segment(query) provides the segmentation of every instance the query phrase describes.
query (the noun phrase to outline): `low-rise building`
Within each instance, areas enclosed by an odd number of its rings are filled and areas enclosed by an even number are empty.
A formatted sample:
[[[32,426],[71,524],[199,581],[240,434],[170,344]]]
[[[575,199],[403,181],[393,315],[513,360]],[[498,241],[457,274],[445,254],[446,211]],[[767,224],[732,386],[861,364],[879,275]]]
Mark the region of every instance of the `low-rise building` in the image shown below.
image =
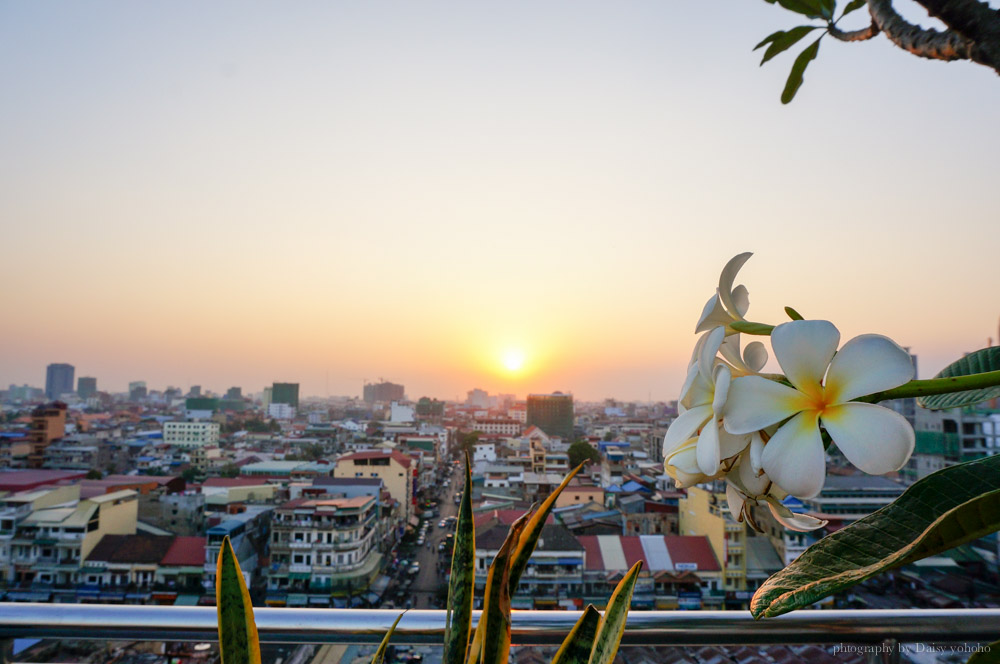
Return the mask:
[[[163,423],[163,442],[168,445],[184,448],[189,448],[213,446],[217,446],[219,442],[220,426],[218,422],[208,421],[171,421]]]

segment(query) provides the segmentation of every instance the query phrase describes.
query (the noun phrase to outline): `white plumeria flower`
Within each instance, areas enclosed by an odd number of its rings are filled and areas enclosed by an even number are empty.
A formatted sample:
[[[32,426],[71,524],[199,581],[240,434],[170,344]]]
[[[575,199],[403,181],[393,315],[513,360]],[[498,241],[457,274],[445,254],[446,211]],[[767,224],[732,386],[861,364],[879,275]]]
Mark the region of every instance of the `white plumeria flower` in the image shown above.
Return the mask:
[[[695,329],[696,333],[704,332],[718,326],[725,326],[729,335],[736,332],[727,326],[733,322],[744,319],[749,307],[748,290],[742,285],[732,287],[737,274],[745,262],[752,256],[752,252],[745,252],[734,257],[725,266],[721,274],[716,294],[709,299],[705,306]]]
[[[900,386],[913,378],[914,370],[909,354],[888,337],[871,334],[858,336],[849,341],[837,352],[840,334],[831,322],[819,320],[787,322],[774,328],[771,335],[772,350],[793,388],[755,375],[736,378],[730,387],[725,412],[725,427],[733,434],[748,434],[786,420],[766,444],[761,455],[761,467],[774,482],[790,495],[806,499],[820,493],[825,477],[825,452],[819,427],[820,422],[848,460],[863,471],[872,474],[881,474],[897,470],[905,464],[914,449],[914,433],[908,422],[898,413],[877,405],[851,401],[859,397]]]
[[[749,436],[732,435],[720,425],[732,377],[732,368],[727,364],[715,359],[725,336],[725,328],[717,327],[699,341],[698,347],[699,357],[691,366],[678,404],[683,411],[667,430],[663,445],[666,459],[672,455],[697,434],[696,459],[700,473],[710,477],[718,474],[722,460],[735,456],[749,444]]]
[[[676,488],[686,488],[715,478],[702,474],[697,462],[696,451],[698,437],[692,437],[665,453],[664,470],[675,482]]]
[[[753,441],[748,450],[741,454],[734,468],[726,475],[727,485],[727,500],[730,513],[737,522],[745,522],[756,531],[763,532],[754,519],[751,506],[758,505],[763,501],[769,508],[775,519],[787,529],[800,532],[807,532],[824,526],[829,522],[807,515],[794,513],[780,501],[786,496],[778,486],[774,484],[766,474],[754,468],[752,461],[756,449],[763,448],[764,444],[759,432],[753,434]]]

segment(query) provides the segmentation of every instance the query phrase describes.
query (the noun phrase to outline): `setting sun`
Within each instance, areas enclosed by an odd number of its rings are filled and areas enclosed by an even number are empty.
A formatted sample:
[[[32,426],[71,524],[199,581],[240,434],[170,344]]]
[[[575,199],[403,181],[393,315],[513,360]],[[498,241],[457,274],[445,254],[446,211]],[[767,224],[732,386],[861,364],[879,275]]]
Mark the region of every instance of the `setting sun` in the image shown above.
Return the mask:
[[[521,369],[524,363],[524,353],[518,350],[507,350],[503,357],[503,366],[509,371],[517,371]]]

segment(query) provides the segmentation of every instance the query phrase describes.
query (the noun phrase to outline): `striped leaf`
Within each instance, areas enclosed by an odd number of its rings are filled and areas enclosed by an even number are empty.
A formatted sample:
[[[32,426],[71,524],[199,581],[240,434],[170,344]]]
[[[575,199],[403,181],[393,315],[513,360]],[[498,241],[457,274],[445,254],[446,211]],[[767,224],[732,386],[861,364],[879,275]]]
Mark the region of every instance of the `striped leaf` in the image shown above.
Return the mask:
[[[788,566],[768,579],[756,592],[751,601],[751,612],[755,618],[775,616],[806,606],[880,573],[941,552],[1000,530],[1000,454],[946,468],[916,482],[891,504],[818,541]]]
[[[545,500],[540,507],[530,518],[518,542],[512,559],[509,577],[510,594],[514,595],[522,574],[527,565],[536,545],[546,521],[559,495],[586,463],[582,462],[565,477],[561,483]]]
[[[593,647],[601,616],[599,611],[589,603],[582,615],[564,641],[550,664],[587,664]]]
[[[996,371],[1000,370],[1000,346],[994,346],[971,353],[946,367],[936,375],[934,379],[945,378],[952,378]],[[1000,387],[996,386],[945,394],[940,394],[922,397],[917,401],[921,407],[933,410],[940,410],[967,406],[1000,397]]]
[[[468,660],[469,664],[507,664],[510,645],[510,605],[509,578],[511,557],[527,521],[529,513],[518,518],[511,526],[505,540],[489,568],[485,590],[483,609]]]
[[[260,664],[261,660],[258,635],[249,594],[237,559],[227,535],[223,541],[217,561],[216,578],[216,597],[221,663],[226,664]]]
[[[405,611],[396,618],[396,619],[385,635],[371,661],[371,664],[382,664],[390,639],[396,627],[405,613]]]
[[[1000,660],[1000,640],[987,644],[980,645],[980,649],[973,653],[967,661],[967,664],[997,664]]]
[[[445,634],[443,664],[462,664],[465,660],[471,629],[475,573],[475,528],[472,508],[471,491],[472,484],[469,458],[466,452],[465,467],[465,485],[461,499],[451,564]]]
[[[598,633],[589,658],[589,664],[610,664],[614,659],[619,647],[624,631],[634,589],[639,573],[642,567],[642,562],[638,560],[618,584],[609,601],[598,629]]]

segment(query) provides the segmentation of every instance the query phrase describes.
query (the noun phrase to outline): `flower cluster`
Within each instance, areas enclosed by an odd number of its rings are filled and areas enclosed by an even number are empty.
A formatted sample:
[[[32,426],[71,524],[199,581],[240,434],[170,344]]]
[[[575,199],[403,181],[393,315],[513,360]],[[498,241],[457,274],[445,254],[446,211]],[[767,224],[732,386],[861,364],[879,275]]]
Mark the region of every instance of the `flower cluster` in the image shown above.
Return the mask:
[[[882,474],[902,468],[914,449],[914,433],[907,420],[893,410],[855,399],[903,385],[913,378],[914,370],[909,354],[888,337],[874,334],[859,335],[840,346],[840,333],[832,323],[822,320],[794,320],[774,327],[770,335],[771,349],[783,375],[761,373],[769,357],[765,345],[756,340],[741,347],[740,334],[732,325],[743,320],[750,306],[747,288],[733,285],[738,271],[752,254],[746,252],[731,259],[722,272],[716,293],[708,301],[694,331],[700,333],[678,401],[679,415],[669,428],[664,439],[665,469],[680,487],[725,478],[730,511],[737,520],[745,520],[756,529],[750,505],[767,504],[775,518],[789,529],[803,531],[822,527],[826,522],[807,515],[794,514],[781,502],[788,496],[807,498],[817,495],[823,486],[826,469],[826,446],[831,440],[851,463],[869,474]]]

